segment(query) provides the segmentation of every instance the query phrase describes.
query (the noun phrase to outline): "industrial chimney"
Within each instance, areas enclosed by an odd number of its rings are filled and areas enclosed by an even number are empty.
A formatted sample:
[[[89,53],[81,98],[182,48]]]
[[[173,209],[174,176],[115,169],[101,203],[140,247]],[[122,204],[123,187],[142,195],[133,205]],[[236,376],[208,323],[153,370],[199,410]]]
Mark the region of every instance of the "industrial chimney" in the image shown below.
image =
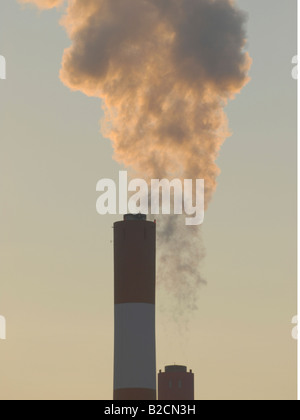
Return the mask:
[[[123,221],[114,223],[114,284],[115,318],[114,365],[114,400],[156,400],[156,356],[155,333],[155,303],[156,263],[156,224],[146,220],[146,215],[126,215]]]
[[[165,367],[165,372],[159,371],[158,378],[158,400],[194,400],[194,375],[191,370],[187,373],[187,367],[178,365],[171,365]]]

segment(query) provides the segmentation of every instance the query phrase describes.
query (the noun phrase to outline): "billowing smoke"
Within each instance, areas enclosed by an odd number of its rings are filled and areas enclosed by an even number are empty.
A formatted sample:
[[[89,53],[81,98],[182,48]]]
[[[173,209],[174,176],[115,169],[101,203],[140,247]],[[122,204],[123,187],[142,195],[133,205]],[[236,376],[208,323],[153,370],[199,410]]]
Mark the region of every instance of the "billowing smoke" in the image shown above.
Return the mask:
[[[224,108],[228,100],[233,98],[247,82],[251,60],[245,49],[246,38],[245,31],[246,15],[236,7],[233,0],[69,0],[66,13],[62,21],[73,44],[64,53],[60,78],[68,87],[102,99],[105,118],[102,124],[103,132],[113,143],[116,160],[124,164],[145,179],[158,178],[205,179],[206,207],[213,194],[219,170],[215,162],[222,144],[229,134]],[[164,217],[159,225],[159,246],[161,253],[159,264],[159,281],[175,294],[179,309],[195,307],[197,289],[202,282],[199,267],[204,251],[199,236],[199,228],[185,226],[180,217]],[[61,1],[31,0],[40,6],[49,7],[59,5]]]
[[[64,3],[64,0],[18,0],[22,3],[32,3],[38,6],[39,8],[44,9],[48,9],[59,6]]]

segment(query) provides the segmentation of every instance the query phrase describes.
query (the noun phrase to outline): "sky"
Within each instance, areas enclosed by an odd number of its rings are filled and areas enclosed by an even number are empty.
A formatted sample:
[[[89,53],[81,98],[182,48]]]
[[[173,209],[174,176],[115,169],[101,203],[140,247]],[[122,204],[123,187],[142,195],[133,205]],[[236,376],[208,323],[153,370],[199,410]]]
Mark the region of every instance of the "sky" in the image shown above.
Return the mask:
[[[68,36],[59,22],[61,12],[54,10],[42,12],[13,0],[3,0],[1,4],[0,27],[0,52],[7,60],[7,81],[0,80],[0,232],[0,312],[7,320],[7,341],[0,341],[0,399],[112,399],[113,382],[113,259],[112,226],[119,216],[99,216],[95,211],[97,181],[102,178],[117,179],[121,166],[114,160],[111,142],[101,135],[99,122],[103,114],[100,99],[88,97],[79,92],[71,92],[59,79],[63,50],[71,45]],[[216,191],[206,212],[202,235],[206,256],[202,263],[202,275],[208,283],[199,292],[198,307],[184,327],[174,322],[168,308],[173,298],[159,286],[157,296],[157,370],[174,363],[185,364],[195,373],[195,399],[214,400],[257,400],[297,399],[296,342],[292,338],[292,318],[297,314],[296,285],[296,82],[292,77],[292,58],[296,53],[296,1],[284,2],[277,0],[240,0],[236,3],[248,13],[248,50],[253,61],[250,73],[251,81],[226,109],[232,135],[222,147],[217,162],[221,170]]]

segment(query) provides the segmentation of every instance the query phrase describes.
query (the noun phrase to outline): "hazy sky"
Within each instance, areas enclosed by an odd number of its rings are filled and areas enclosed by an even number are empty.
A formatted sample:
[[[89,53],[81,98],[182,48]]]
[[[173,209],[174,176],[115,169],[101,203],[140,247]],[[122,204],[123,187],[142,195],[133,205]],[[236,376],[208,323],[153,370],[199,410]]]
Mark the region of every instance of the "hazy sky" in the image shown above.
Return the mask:
[[[80,93],[72,93],[58,78],[63,50],[71,44],[59,22],[60,12],[54,10],[40,13],[33,7],[22,7],[14,0],[2,0],[0,20],[0,54],[6,57],[8,80],[0,82],[0,233],[0,314],[7,318],[7,341],[0,341],[0,399],[110,399],[112,395],[113,345],[113,266],[112,223],[119,218],[97,216],[95,185],[100,178],[116,178],[121,167],[113,161],[111,143],[101,137],[99,123],[102,113],[100,100],[89,98]],[[203,263],[203,275],[207,281],[199,296],[199,308],[190,321],[186,332],[178,333],[178,327],[163,308],[170,298],[159,288],[157,319],[157,369],[174,362],[188,365],[196,374],[196,399],[296,399],[296,342],[291,339],[292,317],[297,313],[296,290],[296,81],[291,78],[292,58],[296,53],[296,1],[264,0],[238,0],[239,6],[248,12],[248,48],[252,58],[251,81],[226,110],[233,135],[223,146],[218,161],[221,171],[216,192],[207,212],[203,230],[206,257]]]

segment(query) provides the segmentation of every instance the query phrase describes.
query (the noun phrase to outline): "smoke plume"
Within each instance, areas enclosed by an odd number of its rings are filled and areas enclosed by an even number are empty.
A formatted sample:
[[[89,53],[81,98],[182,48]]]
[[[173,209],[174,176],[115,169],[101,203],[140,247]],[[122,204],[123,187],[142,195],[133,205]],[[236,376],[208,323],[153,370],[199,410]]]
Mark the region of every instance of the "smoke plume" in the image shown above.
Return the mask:
[[[245,49],[246,38],[245,29],[246,15],[237,8],[233,0],[69,0],[62,22],[72,42],[71,46],[64,52],[60,76],[63,83],[71,89],[83,92],[87,95],[101,98],[105,115],[102,125],[104,135],[112,140],[116,160],[124,164],[146,179],[158,178],[205,179],[206,207],[216,187],[216,179],[220,171],[215,162],[222,144],[229,135],[227,120],[224,109],[229,99],[233,99],[249,80],[247,75],[252,61]],[[199,229],[185,226],[180,217],[164,217],[159,225],[159,246],[161,253],[159,264],[159,281],[174,293],[181,309],[195,306],[197,289],[202,282],[199,267],[204,251],[199,238]],[[42,8],[58,6],[62,1],[31,0]]]
[[[64,3],[64,0],[18,0],[22,3],[32,3],[36,5],[41,9],[51,9],[51,8],[59,6]]]

